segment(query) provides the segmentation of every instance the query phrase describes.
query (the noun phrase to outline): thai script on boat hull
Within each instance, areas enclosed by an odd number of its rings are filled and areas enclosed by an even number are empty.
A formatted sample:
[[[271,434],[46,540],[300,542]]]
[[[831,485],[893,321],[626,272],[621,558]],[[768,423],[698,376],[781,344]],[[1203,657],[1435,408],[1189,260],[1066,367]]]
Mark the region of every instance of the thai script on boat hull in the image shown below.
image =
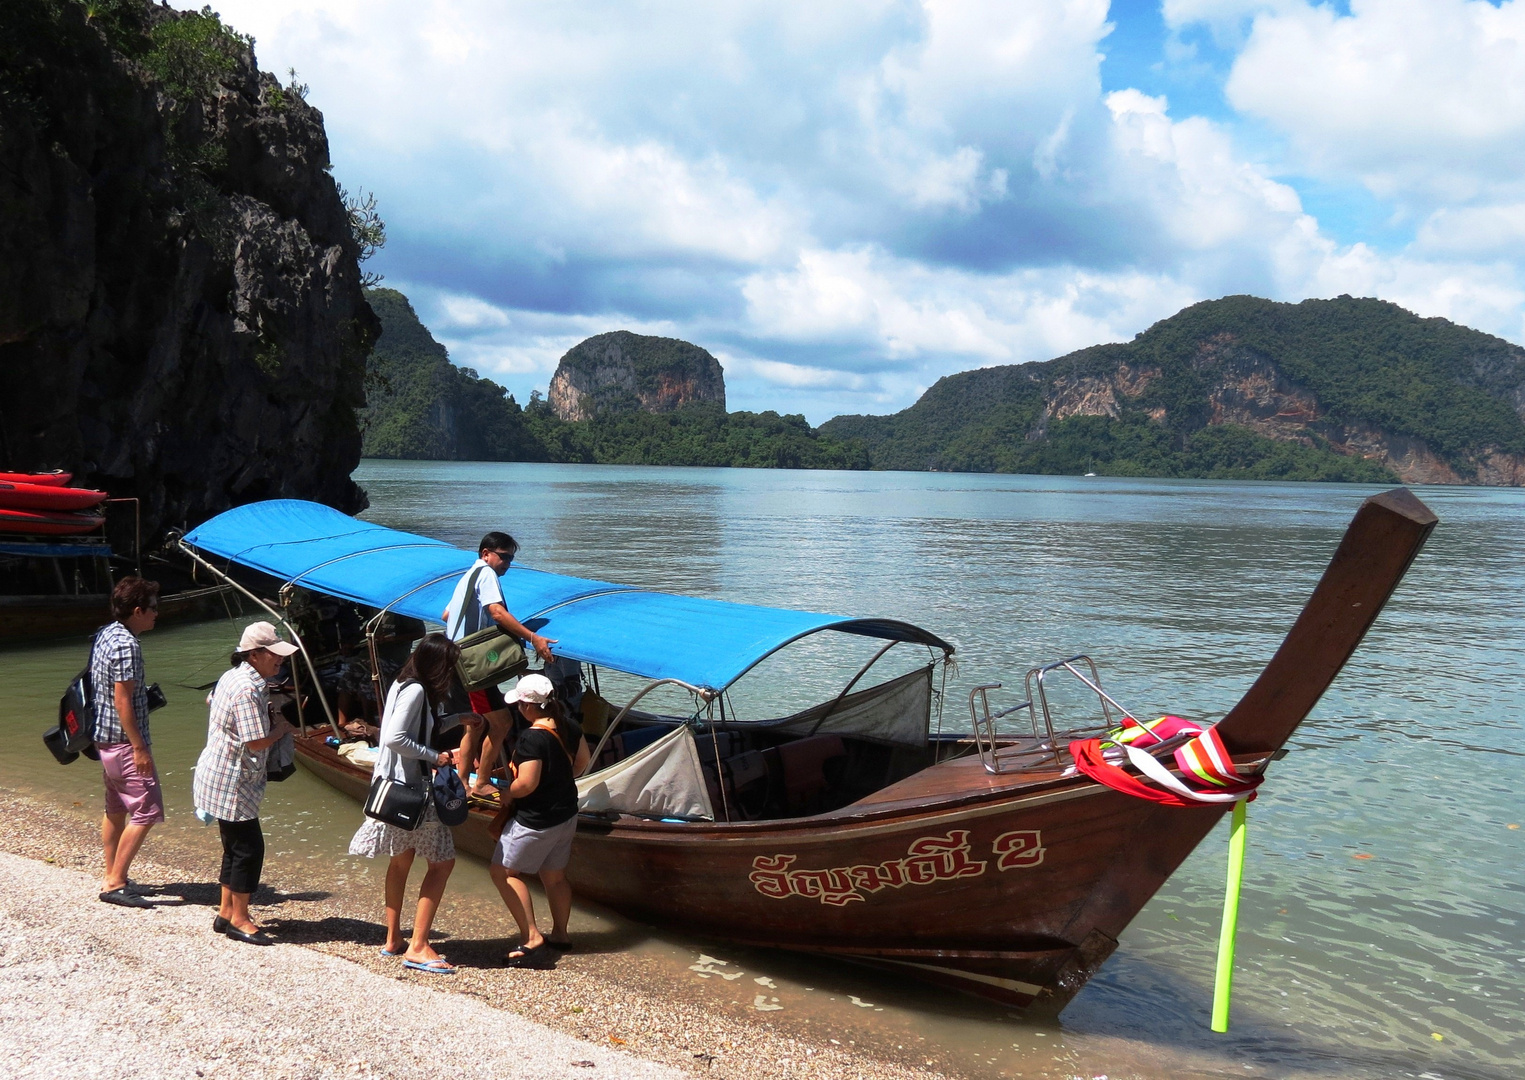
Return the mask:
[[[925,836],[912,841],[904,858],[880,863],[817,869],[792,869],[798,856],[790,854],[755,857],[749,878],[758,892],[769,898],[784,899],[793,896],[819,900],[823,904],[841,907],[887,888],[899,888],[984,875],[990,863],[972,858],[968,830],[953,830],[943,835]],[[1038,830],[1017,830],[1001,834],[991,843],[997,871],[1035,867],[1042,863],[1045,851]]]

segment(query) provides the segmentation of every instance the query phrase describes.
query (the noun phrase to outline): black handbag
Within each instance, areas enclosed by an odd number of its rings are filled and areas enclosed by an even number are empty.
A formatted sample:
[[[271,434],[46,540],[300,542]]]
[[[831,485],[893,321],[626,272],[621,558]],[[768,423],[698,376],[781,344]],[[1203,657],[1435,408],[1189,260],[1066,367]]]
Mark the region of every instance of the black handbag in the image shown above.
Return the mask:
[[[427,806],[432,800],[432,786],[423,784],[413,785],[398,782],[386,776],[377,776],[372,781],[363,811],[367,817],[410,831],[417,829],[424,819]]]

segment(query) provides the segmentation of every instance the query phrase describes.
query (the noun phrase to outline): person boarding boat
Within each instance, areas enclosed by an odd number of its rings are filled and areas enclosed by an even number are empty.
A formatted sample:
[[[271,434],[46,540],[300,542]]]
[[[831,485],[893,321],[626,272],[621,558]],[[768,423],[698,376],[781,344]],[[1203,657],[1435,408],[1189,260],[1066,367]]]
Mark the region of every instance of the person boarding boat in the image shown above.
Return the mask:
[[[491,531],[482,537],[477,559],[459,581],[442,618],[450,640],[457,643],[492,624],[531,645],[537,656],[545,663],[554,660],[550,647],[556,641],[532,632],[506,609],[499,578],[507,572],[520,545],[507,532]],[[494,795],[491,778],[510,730],[511,713],[500,689],[494,685],[469,693],[473,710],[485,717],[487,730],[481,744],[480,765],[476,754],[480,727],[468,727],[461,746],[460,769],[463,780],[469,781],[471,770],[476,767],[477,780],[468,788],[470,795]]]

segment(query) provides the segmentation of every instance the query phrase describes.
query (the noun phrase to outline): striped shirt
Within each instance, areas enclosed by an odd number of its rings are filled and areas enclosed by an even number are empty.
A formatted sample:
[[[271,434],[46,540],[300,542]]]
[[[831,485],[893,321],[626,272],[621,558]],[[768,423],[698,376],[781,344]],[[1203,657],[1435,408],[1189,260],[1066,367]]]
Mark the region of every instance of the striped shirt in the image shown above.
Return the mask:
[[[116,707],[115,683],[129,681],[135,682],[131,700],[135,720],[145,748],[150,746],[149,717],[141,645],[137,637],[120,621],[112,621],[97,634],[91,654],[90,663],[94,718],[93,742],[103,745],[119,744],[129,741]]]
[[[267,738],[270,728],[267,683],[247,661],[223,674],[211,696],[207,743],[196,765],[193,783],[194,807],[224,821],[246,821],[257,817],[266,786],[268,748],[257,751],[246,750],[247,743]]]

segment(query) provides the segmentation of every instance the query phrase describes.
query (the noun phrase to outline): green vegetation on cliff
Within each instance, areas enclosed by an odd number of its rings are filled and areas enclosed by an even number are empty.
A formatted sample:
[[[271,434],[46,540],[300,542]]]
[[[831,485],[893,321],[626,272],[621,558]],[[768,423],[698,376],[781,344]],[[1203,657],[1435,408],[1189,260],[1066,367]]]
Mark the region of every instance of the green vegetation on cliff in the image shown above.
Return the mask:
[[[1291,305],[1240,296],[1199,304],[1155,325],[1130,343],[1095,346],[1046,363],[980,369],[942,378],[911,407],[891,416],[840,416],[813,430],[800,416],[727,412],[715,402],[695,402],[658,414],[612,400],[590,420],[564,421],[537,395],[522,409],[499,385],[453,366],[398,292],[374,289],[370,295],[385,329],[374,358],[365,452],[373,456],[638,464],[965,471],[1367,482],[1391,482],[1393,474],[1370,446],[1418,439],[1465,478],[1488,453],[1525,453],[1525,425],[1511,402],[1525,399],[1525,349],[1440,319],[1422,319],[1382,301],[1342,298]]]
[[[404,295],[392,289],[371,289],[366,294],[383,327],[369,364],[364,444],[365,456],[389,458],[574,462],[582,463],[804,468],[866,468],[868,456],[860,449],[814,432],[802,416],[782,416],[773,412],[728,414],[718,403],[696,402],[659,414],[621,408],[603,411],[588,421],[562,421],[538,395],[523,409],[500,385],[449,362],[447,351],[421,323]]]
[[[366,290],[367,301],[380,320],[382,330],[367,365],[367,405],[362,414],[364,456],[434,460],[546,460],[534,435],[528,430],[522,410],[504,388],[450,362],[447,351],[420,322],[405,295],[393,289],[375,288]]]
[[[1345,426],[1420,440],[1465,478],[1489,452],[1525,453],[1525,425],[1512,401],[1525,398],[1525,349],[1439,318],[1423,319],[1384,301],[1344,297],[1285,305],[1245,295],[1193,305],[1124,344],[1096,346],[1044,363],[981,369],[941,378],[916,404],[892,416],[841,416],[825,423],[822,431],[866,444],[874,468],[1061,473],[1093,470],[1101,474],[1386,481],[1392,475],[1383,465],[1332,447],[1330,437]],[[1211,423],[1237,382],[1255,379],[1283,394],[1311,394],[1319,413],[1296,432],[1299,441],[1267,437],[1239,423]],[[1058,396],[1106,386],[1117,416],[1072,415],[1054,423],[1044,413]],[[1131,397],[1117,380],[1124,369],[1144,383]]]

